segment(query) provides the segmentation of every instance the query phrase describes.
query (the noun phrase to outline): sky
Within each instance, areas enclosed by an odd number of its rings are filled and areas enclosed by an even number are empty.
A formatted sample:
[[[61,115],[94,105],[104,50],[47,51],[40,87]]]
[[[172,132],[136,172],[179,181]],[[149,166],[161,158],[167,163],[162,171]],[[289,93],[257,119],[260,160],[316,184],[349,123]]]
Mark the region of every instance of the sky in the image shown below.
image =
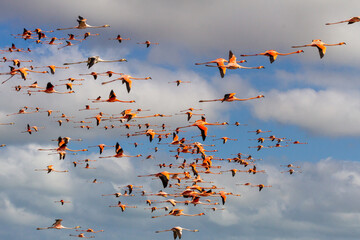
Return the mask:
[[[34,61],[20,63],[26,67],[33,66],[43,72],[48,64],[64,68],[64,63],[83,61],[92,55],[107,60],[126,58],[127,62],[99,63],[88,69],[86,64],[69,65],[69,69],[56,69],[55,74],[29,73],[26,82],[17,75],[0,86],[0,123],[16,123],[12,125],[0,125],[0,144],[7,145],[0,148],[0,239],[70,239],[69,234],[80,234],[74,230],[35,230],[39,227],[50,227],[60,217],[64,226],[105,231],[96,234],[84,233],[99,239],[172,239],[172,232],[154,233],[177,226],[200,231],[183,233],[183,238],[263,240],[299,239],[304,240],[355,239],[360,233],[357,223],[360,219],[358,203],[360,183],[360,167],[356,145],[359,140],[360,103],[359,60],[360,43],[356,40],[360,30],[360,23],[324,25],[357,16],[359,1],[286,1],[282,0],[234,1],[172,1],[166,0],[138,1],[108,0],[100,1],[14,1],[7,2],[0,10],[0,49],[7,50],[13,42],[18,48],[31,49],[30,53],[1,51],[1,57]],[[176,128],[189,125],[201,117],[195,114],[189,122],[181,111],[191,107],[201,109],[193,113],[205,114],[207,122],[229,122],[227,126],[209,126],[208,137],[203,142],[196,127],[183,128],[178,137],[209,145],[205,149],[219,151],[206,153],[217,158],[232,158],[239,152],[253,156],[258,169],[266,172],[252,175],[240,171],[232,178],[230,171],[219,174],[199,174],[212,184],[202,183],[204,187],[215,185],[240,196],[228,196],[225,205],[220,204],[216,206],[225,210],[211,211],[205,206],[175,206],[191,214],[206,213],[192,218],[187,216],[150,218],[167,213],[161,208],[152,213],[145,203],[147,199],[161,201],[163,196],[141,196],[141,190],[154,194],[161,190],[170,193],[180,192],[175,188],[164,188],[158,178],[138,177],[163,171],[157,165],[161,163],[180,165],[185,158],[189,164],[201,155],[181,152],[179,160],[174,159],[176,147],[158,143],[157,139],[150,143],[145,135],[126,138],[126,134],[145,130],[134,126],[127,130],[119,121],[102,121],[98,127],[93,117],[101,111],[109,116],[127,109],[144,109],[138,115],[166,114],[172,117],[137,119],[129,123],[134,125],[150,123],[156,132],[164,122],[167,126],[166,132],[172,133]],[[76,45],[63,48],[65,40],[55,40],[61,45],[36,44],[34,40],[15,38],[25,29],[32,30],[38,28],[55,31],[45,34],[49,37],[66,38],[71,33],[81,38],[86,31],[96,34]],[[80,86],[74,86],[74,94],[49,94],[38,92],[28,95],[25,90],[15,91],[17,85],[27,86],[36,81],[44,88],[49,81],[54,85],[64,84],[68,77],[85,79]],[[267,56],[240,57],[241,54],[256,54],[272,49],[284,53],[296,51],[291,46],[310,44],[314,38],[330,44],[346,41],[346,45],[328,47],[325,55],[321,60],[317,49],[312,47],[301,48],[304,53],[278,57],[271,65]],[[239,60],[246,59],[245,67],[264,66],[264,69],[247,69],[227,70],[225,77],[221,79],[218,69],[195,64],[228,57],[230,49]],[[119,81],[104,85],[100,83],[119,77],[99,76],[97,81],[87,74],[93,71],[100,73],[110,70],[140,78],[152,77],[145,81],[134,81],[129,94]],[[69,149],[89,149],[74,155],[69,153],[63,161],[54,152],[38,150],[57,148],[56,140],[59,136],[82,140],[68,143]],[[100,144],[115,145],[117,141],[128,155],[143,154],[138,158],[98,158],[115,154],[113,146],[108,148],[100,155],[98,149],[90,147]],[[280,144],[289,147],[256,149],[256,138],[271,136],[287,139]],[[263,94],[264,98],[241,102],[222,102],[200,103],[199,100],[219,99],[228,93],[235,93],[238,98],[249,98]],[[107,28],[56,31],[56,29],[76,26],[79,15],[87,19],[87,23],[92,26],[111,25]],[[135,103],[92,103],[90,99],[100,96],[105,100],[112,89],[120,100],[135,100]],[[225,171],[234,168],[242,170],[250,169],[233,162],[213,160],[213,165],[222,167],[212,172]],[[118,198],[101,195],[122,192],[127,184],[143,187],[134,191],[135,196]],[[25,106],[42,109],[37,113],[6,116],[17,112]],[[65,173],[33,171],[53,164],[56,170],[69,170]],[[84,169],[85,163],[74,167],[72,162],[86,159],[97,160],[89,163],[94,169]],[[124,210],[108,207],[116,204],[118,200],[130,206],[138,206]],[[241,185],[248,182],[270,186],[259,192],[258,188]],[[11,62],[0,62],[0,73],[8,73]],[[40,127],[39,132],[25,133],[27,124]],[[59,125],[57,121],[63,112],[71,121]],[[204,198],[200,201],[221,202],[220,196]],[[89,121],[90,130],[79,128],[81,120]],[[287,164],[299,166],[294,174],[289,175]],[[120,43],[112,39],[119,35],[130,40]],[[78,111],[86,105],[100,109],[88,111]],[[149,47],[139,43],[147,40],[158,43]],[[222,144],[219,137],[238,139]],[[253,131],[258,129],[272,132],[256,135]],[[166,203],[154,203],[159,208],[172,205]],[[54,86],[57,91],[66,91],[65,86]],[[176,87],[175,80],[189,81]],[[176,168],[165,168],[170,172],[183,172]],[[267,140],[263,145],[267,147],[275,144]],[[57,202],[62,199],[70,202],[63,205]],[[7,79],[8,75],[0,75],[1,82]],[[171,136],[160,143],[172,142]],[[49,109],[54,111],[50,117],[45,111]],[[104,129],[112,124],[120,127]],[[308,143],[294,145],[293,141]],[[91,183],[95,178],[100,184]],[[244,125],[235,126],[236,121]]]

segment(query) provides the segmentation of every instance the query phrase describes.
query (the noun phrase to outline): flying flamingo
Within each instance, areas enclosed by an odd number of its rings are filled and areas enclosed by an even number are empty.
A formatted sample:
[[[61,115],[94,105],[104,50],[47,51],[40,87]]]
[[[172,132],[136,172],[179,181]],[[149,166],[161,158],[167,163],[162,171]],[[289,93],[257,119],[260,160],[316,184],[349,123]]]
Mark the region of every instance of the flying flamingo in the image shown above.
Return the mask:
[[[268,50],[262,53],[249,55],[247,55],[243,54],[239,56],[260,56],[258,55],[268,56],[271,64],[272,63],[276,60],[276,59],[278,55],[280,56],[284,56],[294,54],[305,52],[303,50],[295,51],[296,52],[284,53],[280,53],[274,50]]]
[[[66,41],[66,45],[63,46],[58,48],[58,50],[62,49],[63,48],[71,46],[77,45],[79,44],[73,44],[72,42],[68,41]],[[72,39],[75,40],[79,40],[77,39]]]
[[[77,111],[91,110],[97,110],[100,108],[91,108],[90,105],[85,105],[85,108],[84,109],[80,109]]]
[[[263,131],[260,129],[258,129],[254,131],[247,131],[250,132],[255,132],[257,134],[270,132],[272,131]]]
[[[181,226],[177,226],[167,230],[157,231],[155,232],[157,233],[171,231],[173,232],[174,240],[178,239],[177,238],[177,236],[180,240],[182,236],[182,231],[184,230],[192,232],[198,232],[198,230],[197,229],[193,230],[188,229],[180,227]]]
[[[159,177],[162,182],[164,188],[166,188],[170,179],[171,174],[172,175],[182,174],[184,173],[170,173],[166,171],[165,171],[158,173],[154,174],[144,175],[140,175],[137,177],[147,177],[152,176]]]
[[[48,165],[46,169],[35,169],[35,171],[47,171],[47,173],[54,172],[70,172],[67,170],[59,171],[54,169],[53,166],[54,165]]]
[[[123,40],[130,40],[130,38],[123,38],[119,35],[121,34],[117,35],[117,37],[113,39],[110,38],[109,40],[118,40],[120,44],[122,41]]]
[[[136,44],[146,44],[147,49],[149,47],[150,47],[151,44],[156,45],[160,44],[158,43],[153,43],[148,40],[144,42],[139,42]]]
[[[337,22],[331,23],[327,23],[324,25],[331,25],[336,24],[343,23],[347,22],[348,24],[352,24],[360,21],[360,17],[358,15],[357,17],[353,17],[349,19]]]
[[[187,216],[200,216],[205,215],[205,213],[193,214],[187,214],[183,213],[183,209],[172,209],[168,214],[157,216],[152,216],[152,218],[156,218],[166,216],[170,216],[168,215],[175,216],[182,216],[180,215]]]
[[[88,74],[78,74],[81,75],[89,75],[93,76],[94,80],[96,80],[98,75],[98,73],[96,72],[92,72]]]
[[[124,83],[126,84],[127,92],[129,93],[131,89],[132,84],[132,80],[145,80],[152,79],[151,77],[139,78],[135,78],[129,75],[124,74],[119,78],[104,82],[102,82],[102,85],[119,80],[121,80],[123,85]]]
[[[326,52],[326,46],[333,46],[342,45],[346,45],[346,43],[344,42],[342,42],[334,44],[326,44],[319,39],[315,39],[314,41],[313,39],[311,44],[309,44],[298,46],[292,46],[292,48],[312,47],[317,47],[319,51],[320,57],[321,58],[323,58]]]
[[[113,90],[112,89],[109,95],[109,98],[106,100],[96,100],[92,101],[93,103],[102,102],[116,102],[129,103],[133,103],[136,101],[132,100],[128,101],[124,101],[117,99],[115,94]]]
[[[77,23],[78,21],[78,26],[67,28],[59,28],[56,30],[63,30],[74,29],[78,29],[95,28],[103,28],[110,27],[109,25],[97,26],[93,26],[89,25],[85,22],[88,20],[80,16],[78,16]]]
[[[83,41],[84,40],[90,36],[97,36],[101,34],[93,34],[89,32],[86,32],[84,35]]]
[[[65,201],[62,199],[58,201],[53,201],[56,202],[60,202],[62,206],[63,205],[66,203],[72,203],[69,201]]]
[[[80,226],[72,227],[73,228],[67,227],[65,227],[61,224],[62,220],[63,219],[55,219],[55,222],[51,227],[37,228],[37,230],[52,229],[76,229],[80,228]]]
[[[89,232],[93,233],[104,232],[104,230],[100,230],[94,231],[93,229],[89,228],[85,230],[77,230],[75,231],[84,232]]]
[[[129,206],[121,203],[121,200],[120,202],[119,200],[117,205],[112,205],[108,207],[120,207],[122,211],[123,212],[124,212],[126,208],[137,208],[137,206]]]
[[[84,233],[81,233],[77,235],[69,234],[69,236],[83,238],[95,238],[95,236],[91,236],[87,237],[84,236]]]
[[[167,83],[176,83],[178,87],[181,83],[192,83],[189,81],[175,80],[177,81],[172,81]]]
[[[263,184],[258,184],[256,185],[251,185],[251,187],[258,187],[259,188],[259,192],[265,187],[273,187],[270,185],[266,186]]]
[[[255,97],[247,98],[244,99],[240,99],[236,97],[235,96],[236,93],[228,93],[230,94],[225,94],[223,98],[219,99],[209,100],[201,100],[198,102],[210,102],[219,101],[224,102],[224,101],[228,102],[239,101],[245,101],[255,99],[262,98],[266,97],[263,95],[259,95]]]
[[[54,85],[51,84],[51,82],[48,82],[46,88],[47,89],[41,90],[32,91],[28,90],[29,93],[38,92],[42,92],[50,94],[50,93],[65,94],[74,93],[74,91],[70,90],[72,91],[64,92],[59,92],[54,89]]]
[[[104,75],[110,77],[108,78],[112,77],[113,74],[122,75],[124,75],[124,73],[117,73],[109,70],[109,71],[102,73],[98,73],[98,75]]]
[[[236,56],[233,54],[231,50],[229,52],[229,57],[228,64],[223,66],[222,68],[229,69],[259,69],[264,68],[264,66],[254,67],[246,67],[239,65],[237,59],[236,61]],[[221,76],[225,75],[225,71],[223,71],[223,75],[221,71],[220,72]],[[206,65],[206,66],[211,67],[218,67],[216,66],[210,65]]]
[[[227,122],[219,123],[210,123],[206,122],[206,118],[204,117],[202,117],[202,119],[196,121],[194,124],[182,127],[180,127],[177,129],[183,128],[195,126],[198,127],[201,132],[201,134],[203,141],[205,141],[207,134],[207,130],[208,130],[206,126],[204,125],[224,125],[228,124]]]
[[[130,157],[140,157],[143,155],[139,154],[135,156],[132,156],[124,154],[124,151],[118,142],[117,142],[115,146],[115,150],[116,154],[111,156],[99,157],[100,158],[109,158],[116,157],[114,158]]]
[[[90,146],[87,148],[98,147],[99,149],[101,155],[105,147],[114,147],[116,146],[111,146],[103,144],[100,144],[95,146]]]
[[[216,63],[220,73],[222,79],[224,77],[226,72],[226,68],[224,66],[226,65],[223,63],[227,62],[226,63],[229,61],[223,58],[219,58],[208,62],[200,63],[195,63],[195,65],[200,65],[207,64]],[[246,60],[242,60],[240,61],[236,61],[237,63],[241,63],[246,62]]]
[[[102,59],[98,56],[93,56],[89,57],[86,61],[75,62],[71,63],[64,63],[64,65],[69,65],[76,64],[87,63],[88,68],[90,68],[95,64],[101,62],[125,62],[123,61],[127,62],[127,60],[126,59],[112,60],[104,60]]]

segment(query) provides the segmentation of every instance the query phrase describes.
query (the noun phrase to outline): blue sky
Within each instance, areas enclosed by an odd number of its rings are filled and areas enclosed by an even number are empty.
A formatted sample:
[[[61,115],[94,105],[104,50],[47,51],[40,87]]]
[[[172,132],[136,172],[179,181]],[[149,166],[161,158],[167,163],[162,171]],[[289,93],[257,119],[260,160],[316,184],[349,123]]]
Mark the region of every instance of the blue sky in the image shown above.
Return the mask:
[[[108,60],[126,58],[127,63],[99,63],[88,70],[85,64],[71,65],[69,69],[57,69],[55,75],[30,73],[27,82],[16,76],[1,86],[0,123],[15,122],[13,126],[1,126],[0,143],[8,146],[1,148],[0,165],[0,239],[69,239],[69,234],[79,234],[73,230],[52,230],[36,231],[37,227],[51,226],[56,218],[64,218],[63,225],[106,230],[95,235],[97,239],[129,238],[134,239],[172,239],[171,233],[154,233],[177,226],[200,230],[196,233],[184,232],[183,238],[222,239],[354,239],[360,234],[357,225],[360,215],[357,201],[360,178],[356,144],[359,139],[360,101],[359,71],[358,66],[360,46],[357,40],[360,24],[326,26],[325,23],[348,19],[357,15],[358,1],[303,1],[299,3],[279,0],[247,2],[232,1],[120,1],[110,0],[99,3],[84,1],[15,1],[7,2],[0,11],[1,49],[9,48],[13,42],[19,48],[31,47],[32,53],[2,53],[9,59],[33,60],[32,66],[61,65],[66,62],[84,61],[89,56],[97,55]],[[203,144],[217,144],[206,149],[217,149],[215,157],[228,158],[239,152],[246,153],[263,160],[256,162],[258,169],[264,169],[267,173],[252,175],[246,173],[211,175],[201,174],[203,178],[241,197],[229,196],[223,210],[212,212],[201,206],[180,206],[187,214],[205,212],[205,216],[150,218],[166,213],[160,209],[151,214],[145,203],[145,199],[160,200],[160,197],[142,196],[137,191],[133,197],[100,196],[124,190],[117,188],[129,184],[142,185],[144,190],[155,193],[162,189],[161,180],[136,176],[161,172],[156,165],[163,162],[177,164],[182,162],[171,157],[175,148],[149,141],[145,136],[124,137],[125,133],[138,131],[137,127],[104,130],[105,125],[116,124],[103,121],[98,128],[92,119],[91,130],[75,128],[79,123],[65,123],[59,128],[56,117],[63,113],[79,121],[97,114],[99,110],[79,112],[87,103],[107,114],[119,114],[122,110],[139,108],[152,110],[138,114],[143,116],[157,113],[172,114],[171,118],[138,119],[132,124],[167,124],[170,133],[177,127],[188,125],[185,115],[173,115],[189,107],[202,108],[208,122],[241,122],[247,126],[209,126],[209,136]],[[15,85],[29,85],[37,80],[41,87],[48,83],[61,84],[59,80],[94,71],[104,72],[109,70],[126,73],[135,77],[153,77],[147,81],[134,81],[130,94],[120,82],[104,85],[100,83],[115,78],[86,76],[82,86],[74,86],[75,94],[63,95],[35,93],[31,96],[14,90]],[[90,25],[110,24],[110,28],[99,29],[55,31],[47,36],[66,37],[70,33],[81,35],[88,31],[101,34],[89,38],[78,45],[58,50],[58,46],[52,46],[16,39],[9,34],[20,34],[24,28],[31,30],[38,28],[45,30],[76,26],[78,14],[87,19]],[[38,148],[55,148],[57,136],[83,138],[82,142],[70,142],[68,148],[79,149],[103,143],[113,145],[118,141],[128,155],[143,154],[142,158],[100,159],[97,148],[75,155],[68,154],[64,161],[59,161],[58,156],[39,151]],[[239,54],[253,54],[272,49],[282,53],[295,51],[290,46],[310,44],[313,39],[320,39],[327,43],[347,42],[342,46],[328,47],[325,57],[321,60],[316,48],[303,48],[304,53],[279,57],[272,65],[265,56],[241,58]],[[221,79],[217,69],[193,64],[227,57],[230,49],[240,59],[247,59],[243,66],[266,66],[258,70],[228,70],[225,77]],[[247,132],[258,129],[271,131],[260,136],[272,135],[309,143],[306,145],[291,145],[285,148],[255,150],[257,134]],[[264,94],[265,98],[244,102],[220,103],[198,103],[202,99],[216,99],[234,91],[240,99]],[[112,88],[121,100],[136,100],[135,104],[111,103],[91,103],[87,98],[107,97]],[[58,110],[49,117],[45,113],[5,116],[18,111],[24,106]],[[84,164],[74,168],[71,162],[87,159],[98,160],[90,164],[97,169],[84,169]],[[118,200],[138,208],[124,211],[107,206],[116,204]],[[213,161],[225,171],[233,168],[248,169],[233,163]],[[273,186],[260,192],[255,188],[237,185],[248,182]],[[69,173],[49,173],[33,171],[48,165]],[[179,135],[188,139],[199,134],[199,130],[192,126]],[[289,175],[283,165],[291,163],[300,167],[301,173]],[[27,124],[46,127],[31,135],[24,133]],[[237,138],[224,144],[213,140],[211,136]],[[147,48],[136,43],[146,40],[160,43]],[[132,39],[121,43],[109,40],[119,35]],[[0,63],[0,72],[8,72],[10,63]],[[179,79],[192,82],[179,85],[167,83]],[[190,162],[200,155],[180,154]],[[114,148],[107,148],[102,156],[114,155]],[[53,202],[61,199],[72,202],[63,206]],[[91,184],[94,177],[103,184]],[[220,197],[211,197],[211,202],[220,201]],[[149,153],[156,158],[144,160]],[[65,87],[57,86],[57,91],[65,91]],[[134,141],[140,144],[136,149],[133,145]],[[268,140],[263,146],[272,145]],[[177,190],[166,188],[169,193]],[[8,76],[0,76],[2,82]],[[167,205],[155,204],[159,208]],[[170,138],[161,142],[171,142]]]

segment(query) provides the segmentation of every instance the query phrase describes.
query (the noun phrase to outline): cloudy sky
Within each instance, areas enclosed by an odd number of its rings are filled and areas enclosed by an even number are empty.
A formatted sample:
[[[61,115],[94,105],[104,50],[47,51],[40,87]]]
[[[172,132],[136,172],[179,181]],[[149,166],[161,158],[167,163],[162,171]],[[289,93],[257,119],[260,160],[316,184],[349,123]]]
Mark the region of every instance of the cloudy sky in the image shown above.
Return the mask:
[[[358,15],[359,1],[286,1],[282,0],[232,1],[199,0],[195,1],[143,0],[65,1],[7,1],[0,10],[0,48],[6,51],[14,42],[17,48],[31,49],[31,53],[2,51],[0,56],[9,59],[33,60],[20,65],[40,67],[34,70],[44,71],[47,65],[63,66],[64,62],[79,62],[96,55],[106,60],[126,58],[128,62],[116,63],[98,63],[89,70],[85,64],[71,65],[69,69],[56,69],[55,75],[30,73],[25,81],[16,76],[0,86],[0,123],[14,122],[14,125],[0,125],[0,144],[6,144],[0,151],[0,239],[69,239],[69,234],[80,234],[74,230],[50,230],[36,231],[37,227],[50,227],[55,219],[61,218],[65,227],[91,228],[105,232],[84,235],[104,239],[172,239],[172,232],[154,233],[177,226],[200,231],[195,233],[184,232],[183,238],[260,240],[265,239],[354,239],[359,236],[360,209],[357,202],[360,186],[360,165],[357,158],[357,143],[360,132],[360,89],[358,64],[360,60],[359,23],[326,26],[325,23],[345,20]],[[200,174],[205,180],[239,196],[229,196],[223,210],[213,211],[203,206],[176,206],[191,214],[205,212],[204,216],[150,218],[167,213],[162,208],[152,213],[145,203],[147,199],[159,201],[165,199],[157,196],[142,196],[137,189],[132,197],[101,196],[124,191],[123,186],[130,184],[143,187],[144,191],[155,193],[162,189],[170,194],[180,191],[174,188],[163,189],[159,179],[141,178],[136,176],[160,172],[159,163],[180,164],[184,158],[174,160],[174,147],[149,141],[145,136],[125,137],[127,133],[142,131],[135,126],[127,129],[118,121],[102,121],[98,127],[93,117],[101,111],[108,115],[118,114],[125,109],[145,109],[139,115],[165,114],[173,117],[138,119],[130,123],[134,125],[150,123],[156,132],[164,122],[170,134],[177,127],[189,125],[185,115],[175,115],[191,107],[203,110],[194,112],[204,114],[208,122],[230,122],[225,126],[210,126],[206,141],[202,142],[196,127],[186,128],[178,136],[216,146],[205,148],[219,151],[212,154],[217,158],[232,158],[240,152],[261,160],[256,162],[258,169],[267,172],[254,175],[238,172],[234,178],[228,171],[220,175]],[[47,37],[67,38],[71,32],[81,39],[86,31],[97,34],[74,46],[57,49],[65,44],[65,40],[55,40],[62,45],[37,44],[31,39],[25,40],[15,37],[25,29],[56,30]],[[317,48],[303,48],[304,53],[278,57],[273,64],[264,56],[240,57],[241,54],[256,54],[272,49],[282,53],[295,51],[291,46],[310,44],[314,38],[330,44],[346,41],[346,45],[329,47],[321,60]],[[74,86],[74,94],[47,94],[39,92],[28,96],[26,90],[14,91],[17,85],[27,86],[36,81],[43,88],[49,82],[55,85],[64,84],[69,77],[85,79],[80,86]],[[264,69],[227,70],[226,76],[221,78],[217,69],[195,64],[228,57],[229,49],[240,59],[248,60],[242,66],[251,67],[263,65]],[[118,77],[99,76],[97,81],[87,74],[93,71],[100,73],[110,70],[140,78],[151,76],[152,80],[134,81],[129,94],[120,81],[102,85],[101,83]],[[143,154],[141,158],[100,158],[98,149],[89,147],[100,144],[114,145],[118,141],[128,155]],[[60,136],[83,140],[70,142],[68,148],[90,150],[75,155],[67,154],[66,159],[60,161],[54,152],[37,150],[57,148],[55,140]],[[288,139],[281,144],[290,146],[281,148],[266,148],[256,152],[257,138],[271,135]],[[262,94],[266,97],[245,102],[219,103],[199,103],[199,100],[218,99],[234,91],[239,98],[249,98]],[[75,27],[78,15],[88,19],[88,25],[98,26],[109,24],[109,28],[55,31],[59,28]],[[100,96],[105,100],[112,88],[121,100],[135,100],[137,103],[92,103],[90,99]],[[245,170],[249,169],[234,163],[214,161],[224,171],[234,168]],[[25,106],[42,109],[38,113],[13,115]],[[97,160],[89,163],[94,169],[84,169],[85,163],[73,168],[72,162],[86,159]],[[116,205],[118,200],[137,209],[128,208],[125,212],[108,206]],[[69,170],[65,173],[48,173],[34,169],[44,169],[51,164],[57,170]],[[27,124],[43,127],[33,134],[24,133]],[[257,188],[241,185],[246,183],[272,185],[259,192]],[[12,62],[0,63],[0,73],[7,73]],[[62,113],[69,115],[70,122],[63,121],[62,127],[58,122]],[[299,166],[291,176],[287,171],[286,164]],[[224,136],[238,140],[225,143],[214,140]],[[189,163],[200,155],[181,154]],[[90,130],[80,128],[80,120],[89,121]],[[131,40],[120,43],[112,39],[118,35]],[[114,155],[114,148],[107,148],[101,156]],[[147,41],[160,43],[147,47],[136,43]],[[97,110],[78,111],[89,104]],[[273,131],[257,135],[253,131],[257,129]],[[305,145],[292,145],[289,140],[309,143]],[[175,80],[189,81],[176,87]],[[220,202],[220,197],[210,197],[211,202]],[[62,199],[70,202],[61,206],[57,201]],[[66,91],[65,86],[55,86],[58,91]],[[172,206],[157,202],[156,207]],[[103,127],[113,125],[117,128],[107,130]],[[275,145],[270,141],[265,141],[264,146]],[[50,117],[43,111],[54,110]],[[190,123],[201,117],[193,116]],[[0,80],[4,81],[9,76],[3,75]],[[235,126],[234,122],[240,122],[243,126]],[[170,137],[161,143],[171,142]],[[144,159],[151,154],[154,159]],[[91,183],[96,178],[99,184]]]

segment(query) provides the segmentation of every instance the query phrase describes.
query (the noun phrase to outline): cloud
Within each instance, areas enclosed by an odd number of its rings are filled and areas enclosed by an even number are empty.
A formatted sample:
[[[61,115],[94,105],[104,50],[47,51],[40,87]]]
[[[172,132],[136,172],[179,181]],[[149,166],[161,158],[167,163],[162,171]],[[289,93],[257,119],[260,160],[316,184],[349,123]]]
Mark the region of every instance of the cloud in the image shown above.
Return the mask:
[[[275,121],[286,124],[296,125],[301,127],[316,134],[320,134],[326,136],[353,136],[358,135],[360,129],[356,123],[360,120],[360,112],[357,110],[360,106],[360,100],[353,97],[358,95],[358,91],[351,91],[323,90],[317,91],[307,88],[305,89],[296,89],[284,91],[273,90],[265,94],[267,98],[262,104],[253,104],[252,112],[258,118],[265,121]]]

